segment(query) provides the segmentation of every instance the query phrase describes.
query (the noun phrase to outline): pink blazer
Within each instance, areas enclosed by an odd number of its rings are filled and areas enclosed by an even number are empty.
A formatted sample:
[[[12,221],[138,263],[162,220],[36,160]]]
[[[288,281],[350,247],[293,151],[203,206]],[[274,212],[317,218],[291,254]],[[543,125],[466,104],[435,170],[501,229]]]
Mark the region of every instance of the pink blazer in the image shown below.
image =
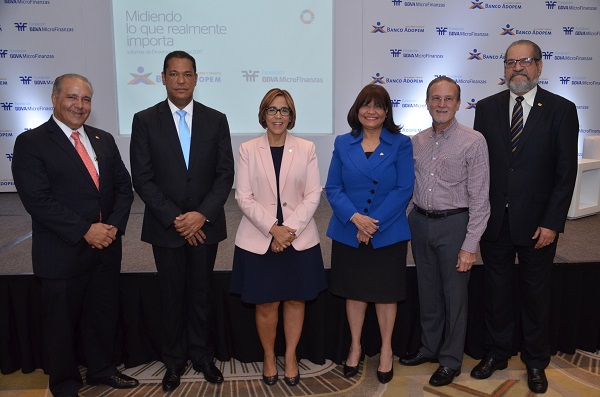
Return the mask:
[[[236,236],[235,244],[242,249],[259,254],[265,254],[269,248],[272,237],[268,232],[277,221],[277,188],[275,172],[267,136],[266,134],[240,145],[236,173],[236,185],[235,198],[243,214]],[[314,143],[294,136],[288,132],[284,146],[284,150],[280,172],[280,197],[285,225],[295,229],[297,237],[292,244],[296,250],[305,250],[319,243],[319,235],[313,216],[320,201],[322,189]]]

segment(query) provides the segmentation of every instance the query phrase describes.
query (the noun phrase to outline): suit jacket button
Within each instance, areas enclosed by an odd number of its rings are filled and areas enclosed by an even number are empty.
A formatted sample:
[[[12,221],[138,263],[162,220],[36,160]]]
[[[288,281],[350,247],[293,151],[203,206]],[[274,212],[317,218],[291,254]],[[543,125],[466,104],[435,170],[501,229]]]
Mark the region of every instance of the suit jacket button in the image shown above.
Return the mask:
[[[513,172],[515,170],[513,168],[509,168],[509,172]]]
[[[366,207],[363,211],[366,213],[368,213],[369,209],[367,208]]]
[[[285,202],[283,203],[282,204],[283,207],[287,206],[287,203]]]

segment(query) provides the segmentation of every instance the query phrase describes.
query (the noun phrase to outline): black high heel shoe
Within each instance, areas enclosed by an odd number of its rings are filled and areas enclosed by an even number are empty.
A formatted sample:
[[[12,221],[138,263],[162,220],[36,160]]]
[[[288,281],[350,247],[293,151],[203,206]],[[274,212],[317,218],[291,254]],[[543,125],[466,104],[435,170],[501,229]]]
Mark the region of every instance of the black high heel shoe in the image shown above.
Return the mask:
[[[378,379],[380,383],[385,384],[391,381],[393,377],[393,366],[392,369],[390,371],[386,372],[382,372],[378,370],[377,371],[377,379]]]
[[[343,373],[345,378],[351,378],[355,376],[358,372],[358,371],[360,364],[364,359],[364,355],[361,350],[361,354],[359,359],[359,363],[355,366],[349,366],[346,364],[344,364],[343,369]]]
[[[300,372],[298,372],[296,376],[290,377],[284,376],[284,381],[288,386],[292,387],[298,385],[298,384],[300,380]]]
[[[272,376],[267,376],[263,374],[262,376],[264,383],[268,385],[268,386],[272,386],[276,384],[278,380],[278,374],[276,374]]]

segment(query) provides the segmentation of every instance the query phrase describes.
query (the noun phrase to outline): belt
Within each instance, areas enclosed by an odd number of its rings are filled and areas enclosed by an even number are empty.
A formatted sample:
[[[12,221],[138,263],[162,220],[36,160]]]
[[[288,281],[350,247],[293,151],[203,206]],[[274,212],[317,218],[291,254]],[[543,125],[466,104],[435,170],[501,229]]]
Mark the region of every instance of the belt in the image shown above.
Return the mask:
[[[418,213],[423,215],[428,218],[437,219],[445,218],[449,216],[461,213],[468,211],[468,208],[461,208],[446,210],[436,210],[428,211],[415,205],[414,207]]]

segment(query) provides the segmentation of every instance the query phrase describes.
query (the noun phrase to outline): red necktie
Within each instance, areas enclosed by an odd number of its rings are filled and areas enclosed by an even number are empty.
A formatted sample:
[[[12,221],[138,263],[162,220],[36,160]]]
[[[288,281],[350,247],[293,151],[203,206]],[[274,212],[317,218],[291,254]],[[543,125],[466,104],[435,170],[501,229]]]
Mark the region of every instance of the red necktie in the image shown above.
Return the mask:
[[[74,141],[74,145],[76,150],[80,156],[83,162],[94,182],[98,190],[99,188],[99,177],[96,169],[91,158],[90,157],[84,146],[80,140],[80,133],[76,131],[71,134],[71,136]]]

